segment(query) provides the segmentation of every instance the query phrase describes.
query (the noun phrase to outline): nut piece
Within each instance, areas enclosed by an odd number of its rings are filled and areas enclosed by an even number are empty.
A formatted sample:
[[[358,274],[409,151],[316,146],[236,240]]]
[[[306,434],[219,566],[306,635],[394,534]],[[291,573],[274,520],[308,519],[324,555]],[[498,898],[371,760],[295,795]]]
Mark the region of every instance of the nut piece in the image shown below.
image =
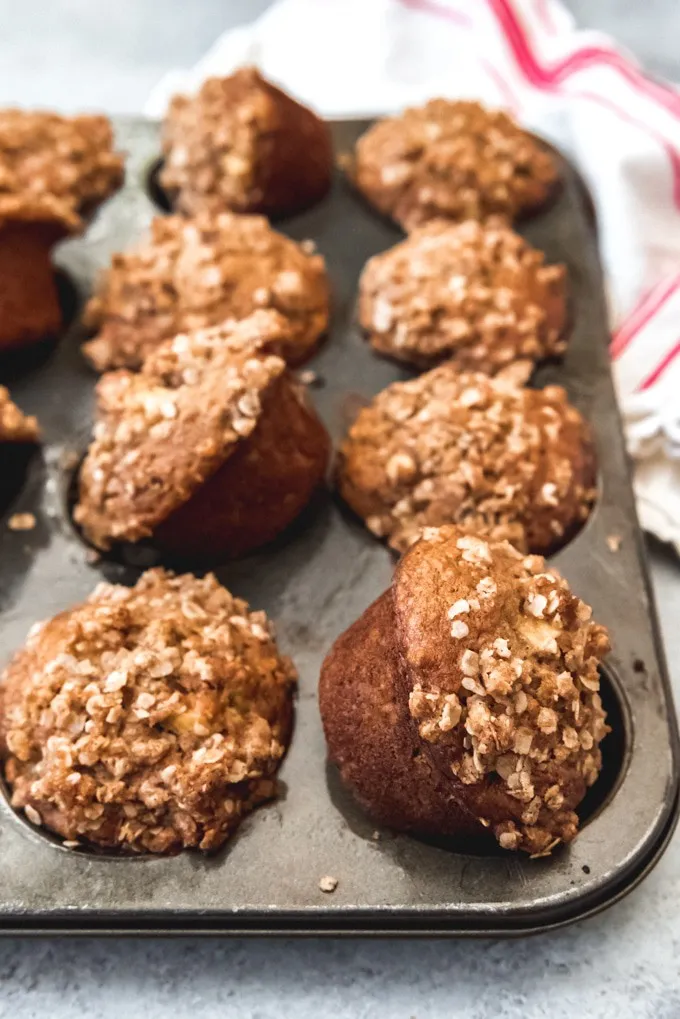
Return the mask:
[[[1,684],[0,738],[12,805],[24,811],[28,820],[59,833],[71,845],[84,840],[133,852],[171,853],[190,846],[213,851],[230,836],[248,810],[275,795],[274,775],[283,757],[290,732],[295,671],[290,661],[278,653],[264,612],[251,612],[246,603],[231,596],[211,574],[202,579],[155,570],[145,573],[132,589],[101,583],[86,602],[34,629],[7,669]]]
[[[518,360],[538,361],[563,351],[566,320],[565,269],[563,265],[545,266],[543,255],[503,224],[483,225],[472,220],[457,225],[439,221],[415,230],[405,241],[369,260],[360,279],[359,319],[375,351],[425,369],[452,357],[460,367],[493,373]]]
[[[339,450],[337,475],[340,493],[376,536],[385,537],[392,547],[402,552],[429,528],[453,522],[470,532],[511,540],[519,549],[544,552],[559,546],[587,518],[595,497],[594,450],[588,425],[577,410],[568,403],[565,391],[553,385],[542,390],[526,389],[504,378],[460,372],[453,364],[447,363],[413,380],[388,386],[360,413]],[[480,576],[475,596],[483,599],[493,588],[493,578]],[[466,561],[484,561],[472,539],[463,556]],[[549,485],[551,497],[548,501],[541,495]]]
[[[305,253],[297,243],[272,229],[265,217],[204,213],[191,220],[181,216],[156,217],[151,224],[150,236],[128,251],[113,256],[111,267],[101,276],[96,291],[86,306],[84,320],[87,328],[98,334],[82,347],[86,357],[98,371],[121,367],[137,370],[147,356],[163,342],[181,332],[220,325],[227,320],[242,320],[258,309],[275,310],[286,319],[289,329],[277,352],[290,364],[297,364],[309,357],[329,324],[329,287],[322,255]]]
[[[0,385],[0,446],[4,443],[38,443],[40,436],[39,424],[36,417],[24,415],[11,399],[8,390]]]
[[[434,99],[419,108],[406,109],[402,114],[379,121],[364,134],[357,143],[352,176],[357,186],[380,211],[396,220],[407,232],[436,218],[459,222],[466,219],[484,220],[493,215],[502,215],[509,219],[538,208],[549,200],[558,183],[557,167],[547,149],[525,132],[505,112],[487,109],[475,102]]]
[[[35,528],[36,524],[36,518],[31,512],[13,514],[9,519],[7,525],[10,531],[29,531]]]

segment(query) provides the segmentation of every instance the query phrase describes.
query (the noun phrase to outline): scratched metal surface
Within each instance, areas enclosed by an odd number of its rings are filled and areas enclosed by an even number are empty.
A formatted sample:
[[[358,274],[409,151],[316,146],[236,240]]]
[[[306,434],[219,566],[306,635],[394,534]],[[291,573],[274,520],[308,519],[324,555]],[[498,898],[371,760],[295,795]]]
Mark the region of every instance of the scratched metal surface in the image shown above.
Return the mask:
[[[567,262],[573,290],[574,329],[566,360],[538,371],[538,383],[561,382],[595,427],[601,470],[601,498],[586,528],[553,560],[611,630],[613,643],[607,690],[615,732],[604,745],[606,769],[584,807],[585,827],[574,844],[546,861],[380,833],[341,790],[333,769],[328,769],[315,696],[320,662],[333,640],[389,583],[393,562],[387,551],[327,495],[273,548],[215,570],[225,584],[276,619],[282,646],[293,655],[301,675],[296,732],[282,771],[284,798],[251,816],[228,847],[211,859],[188,853],[169,859],[123,859],[67,850],[17,816],[0,796],[0,931],[281,932],[465,933],[518,932],[566,922],[608,904],[638,880],[661,850],[674,824],[677,794],[677,734],[649,590],[606,353],[607,329],[596,248],[582,193],[573,173],[564,165],[565,188],[557,204],[522,230],[550,259]],[[7,660],[32,623],[84,598],[100,578],[132,583],[137,571],[110,562],[91,565],[66,513],[64,455],[85,447],[90,426],[93,378],[79,356],[80,331],[76,321],[55,351],[40,364],[12,366],[12,390],[22,407],[41,416],[46,444],[6,512],[32,511],[39,520],[35,530],[22,534],[0,526],[0,661]],[[373,215],[339,178],[327,201],[278,227],[296,238],[314,237],[328,262],[335,297],[331,337],[310,365],[325,383],[311,392],[335,440],[340,438],[360,403],[405,373],[371,354],[352,324],[357,278],[366,258],[398,241],[399,232]],[[146,192],[148,171],[158,154],[158,128],[147,121],[118,121],[119,142],[130,153],[127,187],[101,211],[86,237],[67,243],[58,256],[83,299],[110,255],[138,237],[156,210]],[[335,124],[337,149],[349,148],[364,124]],[[319,891],[318,879],[328,873],[340,879],[332,897]],[[620,552],[612,554],[605,541],[610,533],[623,536]]]

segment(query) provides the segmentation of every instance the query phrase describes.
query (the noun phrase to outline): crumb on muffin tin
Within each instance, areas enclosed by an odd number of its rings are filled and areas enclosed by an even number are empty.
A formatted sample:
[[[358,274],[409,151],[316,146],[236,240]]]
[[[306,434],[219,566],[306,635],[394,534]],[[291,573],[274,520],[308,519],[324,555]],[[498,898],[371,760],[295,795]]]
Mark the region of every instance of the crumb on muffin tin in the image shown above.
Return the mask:
[[[102,274],[84,312],[84,325],[97,334],[82,348],[90,363],[99,371],[120,367],[136,369],[159,344],[182,331],[219,325],[223,320],[244,318],[259,308],[276,310],[289,321],[289,336],[279,352],[291,365],[307,360],[327,328],[329,317],[329,287],[323,258],[272,229],[264,217],[223,213],[215,215],[203,214],[191,220],[181,216],[156,217],[151,224],[150,235],[132,248],[113,256],[111,267]]]
[[[267,617],[233,596],[210,575],[200,579],[153,570],[143,575],[132,589],[102,582],[85,602],[32,629],[25,644],[7,668],[0,689],[0,742],[13,807],[23,809],[28,819],[72,841],[84,840],[123,851],[165,853],[191,847],[212,851],[222,845],[253,806],[276,795],[275,773],[285,753],[292,722],[292,695],[297,674],[289,658],[279,655]]]
[[[7,443],[35,443],[39,441],[40,431],[37,417],[30,415],[25,415],[12,400],[9,392],[6,387],[0,385],[0,444]]]

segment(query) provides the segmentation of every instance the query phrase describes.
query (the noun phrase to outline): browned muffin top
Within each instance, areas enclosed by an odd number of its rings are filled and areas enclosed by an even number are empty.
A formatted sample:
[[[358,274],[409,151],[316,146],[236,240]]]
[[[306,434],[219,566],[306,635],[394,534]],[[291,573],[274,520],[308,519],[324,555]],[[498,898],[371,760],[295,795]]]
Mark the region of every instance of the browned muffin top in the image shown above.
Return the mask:
[[[123,157],[113,150],[113,135],[109,120],[103,116],[85,116],[67,117],[45,112],[28,112],[16,109],[0,110],[0,219],[29,218],[61,221],[67,230],[76,231],[82,226],[81,214],[89,212],[120,187],[124,176]]]
[[[511,379],[461,372],[448,362],[414,380],[386,387],[358,416],[339,453],[339,491],[377,536],[385,537],[393,548],[402,551],[418,538],[423,528],[456,522],[467,530],[507,539],[524,550],[543,551],[556,546],[573,527],[587,517],[595,495],[594,453],[588,425],[560,387],[551,386],[541,390],[524,389]]]
[[[557,185],[557,172],[552,156],[504,112],[487,109],[475,102],[433,99],[422,107],[407,109],[400,115],[379,121],[360,138],[356,147],[354,177],[357,185],[379,210],[392,217],[408,231],[432,219],[441,218],[458,221],[470,218],[482,220],[498,214],[511,218],[544,204]]]
[[[591,609],[571,593],[567,582],[539,556],[524,556],[506,542],[488,542],[451,527],[427,530],[423,540],[412,548],[399,564],[393,588],[397,624],[400,628],[409,694],[409,709],[421,736],[472,795],[489,775],[498,779],[476,803],[477,817],[491,826],[502,847],[548,853],[558,841],[572,839],[578,822],[572,808],[598,776],[602,761],[598,745],[608,730],[599,694],[598,664],[610,648],[606,629],[591,621]],[[481,812],[486,807],[498,817],[499,797],[507,797],[520,813],[516,820],[497,821]]]
[[[290,362],[298,362],[307,357],[328,325],[329,292],[323,256],[307,253],[302,246],[271,229],[265,218],[224,213],[216,216],[203,215],[189,221],[181,216],[158,217],[152,221],[150,237],[130,250],[113,256],[111,268],[102,275],[97,292],[86,305],[84,322],[99,334],[83,347],[87,357],[98,371],[119,367],[139,368],[145,357],[163,341],[183,331],[217,325],[228,319],[243,319],[259,308],[275,309],[288,319],[290,330],[282,355]]]
[[[562,336],[565,325],[565,268],[561,265],[544,265],[544,255],[503,224],[483,225],[471,219],[461,224],[434,222],[415,230],[407,239],[389,250],[373,257],[367,264],[360,280],[360,321],[377,351],[426,368],[452,356],[460,366],[492,372],[521,357],[537,361],[560,352],[564,347]]]
[[[145,573],[133,588],[101,583],[86,602],[32,629],[26,644],[6,670],[0,689],[0,734],[13,805],[24,809],[29,820],[53,829],[69,840],[85,839],[134,851],[166,852],[188,847],[215,849],[229,836],[247,810],[275,792],[271,778],[285,752],[291,721],[291,694],[297,674],[288,658],[279,655],[267,617],[231,595],[211,574],[202,579],[154,570]]]
[[[204,211],[216,213],[229,209],[234,211],[276,213],[290,210],[317,201],[329,187],[332,167],[332,148],[328,128],[316,115],[262,77],[255,67],[243,67],[230,76],[208,78],[195,96],[177,95],[171,101],[163,128],[163,148],[165,159],[159,181],[173,199],[178,210],[191,215]]]
[[[180,335],[160,346],[137,374],[122,370],[104,375],[97,386],[98,404],[94,438],[82,466],[80,477],[80,500],[73,517],[94,544],[107,549],[116,540],[135,541],[152,534],[155,526],[180,505],[233,454],[239,442],[253,433],[261,412],[263,395],[285,371],[285,362],[264,352],[270,345],[279,346],[288,331],[287,323],[277,313],[261,311],[240,322]]]
[[[9,392],[5,387],[0,386],[0,444],[13,442],[20,443],[36,443],[39,439],[40,433],[37,417],[24,415],[11,399]]]

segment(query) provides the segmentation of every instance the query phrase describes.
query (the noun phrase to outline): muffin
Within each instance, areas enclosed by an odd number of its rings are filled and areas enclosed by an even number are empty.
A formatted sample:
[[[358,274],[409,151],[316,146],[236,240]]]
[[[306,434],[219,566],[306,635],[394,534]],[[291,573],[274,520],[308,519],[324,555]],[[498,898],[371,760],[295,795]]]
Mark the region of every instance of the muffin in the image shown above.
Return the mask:
[[[329,324],[329,287],[322,256],[272,230],[264,217],[205,213],[190,221],[180,216],[157,217],[152,223],[150,237],[129,251],[114,256],[111,267],[101,278],[96,292],[85,307],[84,324],[97,335],[82,348],[89,362],[99,371],[122,367],[136,370],[159,344],[185,330],[215,326],[228,319],[243,319],[258,309],[274,309],[287,319],[286,343],[278,351],[290,365],[308,359]]]
[[[261,311],[241,322],[180,335],[160,346],[137,374],[122,370],[104,375],[97,386],[97,416],[93,441],[82,464],[74,518],[88,540],[100,549],[149,538],[154,547],[177,558],[203,560],[238,556],[272,540],[300,513],[324,478],[330,453],[330,440],[300,384],[289,373],[282,358],[266,352],[289,341],[289,323],[276,313]]]
[[[536,362],[563,352],[567,318],[565,266],[544,264],[544,256],[502,223],[484,225],[471,219],[460,225],[437,221],[416,229],[406,240],[369,260],[360,279],[359,320],[374,350],[424,370],[450,358],[463,368],[493,373],[519,358]]]
[[[559,180],[555,161],[545,146],[528,134],[504,112],[485,108],[476,102],[433,99],[421,107],[408,109],[399,115],[378,121],[357,142],[352,173],[356,186],[375,208],[401,225],[407,232],[434,219],[445,219],[457,222],[467,219],[483,220],[499,214],[509,220],[537,211],[548,203],[557,190]]]
[[[59,240],[83,230],[85,217],[121,185],[124,173],[122,157],[113,151],[112,131],[108,119],[100,116],[61,117],[55,114],[8,109],[0,112],[0,352],[32,344],[58,334],[62,321],[50,252]]]
[[[596,496],[595,453],[589,426],[559,386],[536,390],[524,388],[511,378],[461,371],[448,362],[413,380],[390,385],[362,409],[338,452],[337,481],[341,496],[375,534],[401,553],[428,527],[454,523],[468,531],[510,541],[523,551],[546,553],[566,542],[587,518]]]
[[[333,164],[331,136],[328,126],[312,112],[266,80],[252,67],[245,67],[228,77],[207,79],[195,97],[179,95],[172,100],[163,126],[163,149],[165,160],[159,180],[177,210],[190,215],[228,211],[261,213],[274,216],[301,210],[318,202],[330,188]]]
[[[598,776],[602,765],[600,743],[608,731],[599,693],[599,664],[609,649],[607,631],[591,620],[591,609],[571,593],[567,582],[539,556],[524,556],[507,542],[488,542],[452,527],[433,528],[401,559],[391,587],[333,647],[321,669],[320,706],[331,760],[338,765],[342,779],[371,815],[399,830],[467,835],[487,831],[504,848],[545,856],[560,842],[571,842],[579,828],[575,809]]]
[[[279,653],[267,617],[233,596],[210,575],[200,579],[153,570],[143,574],[133,588],[101,583],[86,601],[31,629],[26,643],[8,666],[0,683],[0,749],[13,807],[23,810],[28,820],[78,844],[90,843],[127,852],[173,853],[185,848],[216,849],[230,837],[248,811],[276,794],[275,774],[290,740],[295,669],[289,659]]]

